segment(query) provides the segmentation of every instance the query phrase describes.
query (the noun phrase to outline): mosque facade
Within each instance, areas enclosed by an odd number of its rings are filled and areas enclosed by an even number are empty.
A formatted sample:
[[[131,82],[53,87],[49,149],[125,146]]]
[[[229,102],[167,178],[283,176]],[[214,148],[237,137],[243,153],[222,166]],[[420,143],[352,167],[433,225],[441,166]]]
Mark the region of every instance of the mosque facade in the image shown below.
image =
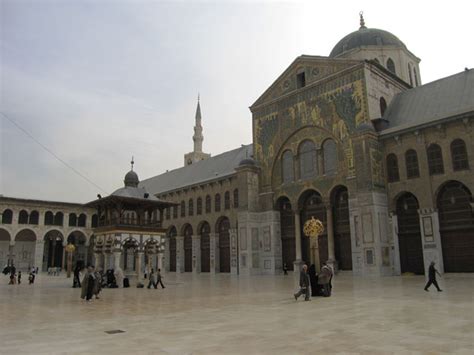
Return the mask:
[[[302,263],[314,263],[318,267],[325,261],[338,270],[346,270],[356,275],[375,276],[425,273],[430,262],[436,261],[441,272],[474,272],[474,204],[472,193],[474,186],[474,70],[468,70],[422,85],[418,59],[396,35],[383,30],[367,28],[361,15],[360,28],[341,39],[328,56],[299,55],[289,66],[251,106],[253,142],[215,156],[203,152],[203,132],[200,102],[197,107],[193,151],[185,155],[183,167],[140,181],[138,186],[162,201],[171,203],[158,218],[162,229],[160,266],[169,272],[224,273],[244,275],[281,273],[283,269],[297,270]],[[50,202],[24,200],[0,197],[2,220],[0,227],[0,250],[11,258],[17,242],[25,243],[22,230],[31,230],[28,241],[37,245],[30,247],[32,263],[48,265],[53,249],[39,246],[47,240],[46,214]],[[80,206],[63,204],[62,210],[53,213],[62,212],[70,224],[70,215],[86,215],[86,225],[70,228],[58,224],[55,228],[62,236],[55,239],[64,246],[68,235],[75,228],[85,235],[84,247],[94,249],[93,211]],[[302,227],[311,217],[320,220],[325,228],[317,238],[307,238]],[[19,221],[23,210],[31,217],[30,203],[39,205],[39,226],[27,226]]]

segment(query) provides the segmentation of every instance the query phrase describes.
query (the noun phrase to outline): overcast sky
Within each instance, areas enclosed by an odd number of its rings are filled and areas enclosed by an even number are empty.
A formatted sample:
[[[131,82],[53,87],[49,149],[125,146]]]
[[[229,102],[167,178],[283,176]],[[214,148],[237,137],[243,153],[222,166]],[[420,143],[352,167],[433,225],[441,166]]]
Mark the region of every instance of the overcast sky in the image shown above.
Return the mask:
[[[195,1],[170,2],[152,1],[49,1],[1,0],[0,34],[1,74],[0,109],[53,152],[109,193],[122,186],[125,173],[130,169],[131,155],[135,157],[135,171],[144,179],[183,165],[183,154],[192,150],[192,136],[197,96],[200,92],[204,132],[204,151],[215,155],[251,142],[251,115],[248,108],[297,56],[302,54],[327,55],[340,39],[359,27],[359,11],[363,9],[367,26],[387,30],[402,40],[413,53],[422,59],[420,66],[423,84],[461,71],[466,67],[474,67],[474,46],[472,42],[473,1],[388,1],[383,4],[379,1],[217,1],[213,2]],[[0,194],[16,197],[78,202],[93,200],[97,193],[103,193],[57,160],[2,116],[0,138]]]

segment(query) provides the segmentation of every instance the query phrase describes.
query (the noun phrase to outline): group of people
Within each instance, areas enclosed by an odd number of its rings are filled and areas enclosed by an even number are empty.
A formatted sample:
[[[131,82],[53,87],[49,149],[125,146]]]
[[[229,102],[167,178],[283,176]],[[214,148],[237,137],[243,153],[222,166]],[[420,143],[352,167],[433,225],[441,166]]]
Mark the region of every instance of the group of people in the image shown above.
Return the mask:
[[[8,265],[4,267],[3,272],[4,276],[9,274],[9,285],[20,284],[21,284],[22,276],[22,272],[20,271],[17,272],[16,267],[12,264],[13,265]],[[30,285],[34,283],[36,275],[38,272],[38,268],[32,267],[30,271],[29,272],[28,280]]]
[[[86,300],[88,302],[95,296],[96,299],[99,299],[99,294],[102,289],[102,274],[99,270],[95,270],[94,266],[90,265],[87,268],[81,283],[79,287],[81,287],[81,298]]]
[[[332,268],[325,263],[324,262],[319,274],[316,273],[316,268],[313,263],[310,267],[308,271],[308,265],[304,264],[300,273],[300,278],[299,283],[300,289],[297,293],[293,294],[296,301],[301,295],[305,294],[305,301],[309,301],[311,296],[317,296],[330,297],[332,290],[332,281],[333,273]]]
[[[156,290],[159,283],[160,284],[163,290],[165,287],[162,282],[162,278],[161,271],[160,267],[155,273],[153,267],[148,275],[149,282],[147,288],[150,289],[152,285]]]

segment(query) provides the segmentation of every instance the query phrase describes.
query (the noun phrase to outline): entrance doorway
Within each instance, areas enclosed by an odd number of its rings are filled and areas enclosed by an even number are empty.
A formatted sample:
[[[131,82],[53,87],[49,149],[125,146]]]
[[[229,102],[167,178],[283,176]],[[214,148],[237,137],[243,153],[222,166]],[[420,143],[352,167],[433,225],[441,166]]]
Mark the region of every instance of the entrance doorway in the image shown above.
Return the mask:
[[[187,272],[192,272],[192,239],[193,231],[191,225],[190,226],[189,224],[185,226],[184,231],[184,271]]]
[[[230,232],[229,234],[230,224],[228,217],[222,217],[218,222],[217,229],[219,236],[219,266],[220,272],[225,273],[230,273],[231,269],[230,264]]]
[[[201,239],[201,272],[210,272],[210,227],[209,223],[205,222],[203,222],[200,228],[199,235],[200,233]]]

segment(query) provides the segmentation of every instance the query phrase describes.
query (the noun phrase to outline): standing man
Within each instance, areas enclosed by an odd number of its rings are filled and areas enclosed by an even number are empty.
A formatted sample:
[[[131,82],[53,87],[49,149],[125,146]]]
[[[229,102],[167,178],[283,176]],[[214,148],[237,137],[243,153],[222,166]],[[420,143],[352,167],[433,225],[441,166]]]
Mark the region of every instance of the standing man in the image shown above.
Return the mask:
[[[318,276],[318,284],[321,285],[324,298],[325,297],[329,297],[331,294],[331,290],[330,283],[332,276],[332,271],[329,266],[325,263],[323,263],[323,266],[319,275]]]
[[[442,290],[440,289],[436,279],[436,274],[438,274],[441,278],[441,274],[435,269],[435,263],[433,260],[430,264],[429,269],[429,279],[424,289],[425,291],[429,292],[428,288],[433,284],[437,289],[438,292],[442,292]]]
[[[149,274],[149,282],[147,288],[150,289],[152,285],[156,290],[157,288],[157,286],[156,275],[153,268],[152,268]]]
[[[309,295],[310,291],[310,281],[309,276],[307,272],[307,265],[303,265],[302,269],[300,273],[300,282],[299,280],[300,290],[295,294],[294,295],[296,301],[304,292],[305,296],[305,301],[309,301],[310,300]]]
[[[158,282],[161,286],[163,290],[165,287],[162,282],[161,268],[160,270],[160,267],[157,271],[156,277],[157,279],[155,288],[157,288]]]
[[[21,280],[22,276],[21,271],[19,271],[17,277],[17,283],[20,284],[21,284]]]

